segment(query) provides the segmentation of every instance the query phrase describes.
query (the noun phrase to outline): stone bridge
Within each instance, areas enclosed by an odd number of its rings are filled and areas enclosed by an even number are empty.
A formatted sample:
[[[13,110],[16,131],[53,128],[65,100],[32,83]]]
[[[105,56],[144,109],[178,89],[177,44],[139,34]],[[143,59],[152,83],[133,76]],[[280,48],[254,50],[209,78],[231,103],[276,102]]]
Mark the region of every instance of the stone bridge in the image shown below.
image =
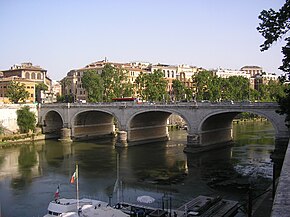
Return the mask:
[[[39,107],[39,124],[42,128],[44,134],[56,134],[63,139],[70,139],[74,140],[85,139],[89,139],[93,137],[98,137],[111,136],[118,132],[118,144],[125,146],[164,140],[168,140],[167,118],[172,114],[180,115],[188,125],[187,134],[187,146],[184,151],[193,152],[202,151],[215,148],[232,140],[232,122],[236,115],[242,112],[247,112],[259,115],[268,119],[272,124],[275,130],[276,140],[289,140],[289,133],[288,129],[285,125],[285,117],[274,112],[279,108],[277,103],[237,103],[233,104],[221,103],[189,103],[167,104],[150,104],[144,103],[142,104],[118,102],[120,103],[70,104],[44,104]]]

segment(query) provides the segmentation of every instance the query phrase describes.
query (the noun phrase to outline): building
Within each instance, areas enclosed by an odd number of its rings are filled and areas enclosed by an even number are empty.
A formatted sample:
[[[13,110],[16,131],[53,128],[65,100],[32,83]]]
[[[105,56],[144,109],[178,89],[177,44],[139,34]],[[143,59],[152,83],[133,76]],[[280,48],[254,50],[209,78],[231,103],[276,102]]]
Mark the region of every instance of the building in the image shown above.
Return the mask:
[[[21,63],[21,65],[16,65],[18,64],[13,65],[9,70],[2,70],[3,74],[3,77],[9,77],[16,76],[20,78],[26,79],[32,81],[33,81],[36,83],[41,83],[41,82],[47,85],[47,86],[50,91],[51,85],[51,79],[47,77],[47,70],[43,69],[39,66],[34,66],[32,63],[28,62],[26,63]]]
[[[161,70],[162,73],[163,71],[164,77],[167,81],[167,92],[169,93],[173,92],[172,83],[173,85],[173,80],[177,79],[178,69],[178,67],[173,65],[161,64],[159,63],[155,65],[152,65],[151,69],[151,73],[152,73],[157,70]]]
[[[257,75],[262,74],[263,70],[263,68],[258,66],[244,66],[239,70],[244,71],[249,74],[250,74],[251,77],[253,77]]]
[[[34,103],[35,101],[35,82],[28,79],[22,78],[16,76],[12,76],[10,77],[2,77],[0,81],[0,103],[11,103],[7,96],[7,91],[8,87],[12,81],[19,82],[20,84],[24,84],[25,88],[25,89],[29,94],[28,100],[27,98],[25,102],[26,103]]]
[[[193,79],[193,75],[194,76],[198,73],[205,70],[206,69],[195,67],[197,66],[191,66],[184,64],[180,64],[182,65],[178,65],[177,72],[177,80],[179,80],[183,83],[185,87],[189,88],[193,88],[194,89],[195,87]]]
[[[43,102],[44,102],[46,98],[50,97],[51,93],[52,80],[47,76],[47,70],[44,69],[39,66],[36,66],[29,62],[25,63],[21,63],[20,65],[14,64],[16,65],[11,66],[9,70],[2,70],[2,75],[4,79],[9,79],[13,78],[14,80],[18,80],[22,82],[29,82],[29,86],[33,87],[30,84],[34,83],[34,87],[33,92],[34,90],[33,96],[35,97],[35,88],[37,84],[44,83],[47,87],[47,91],[45,92],[39,93],[36,95],[41,95],[42,98],[37,100]],[[35,99],[33,100],[29,99],[28,101],[31,102],[35,102]],[[27,92],[31,92],[30,95],[32,95],[32,91],[31,89]],[[45,94],[50,93],[47,95]],[[5,86],[5,84],[2,85]]]
[[[101,74],[106,64],[109,64],[114,67],[125,71],[127,74],[128,81],[133,84],[138,76],[142,73],[148,73],[148,68],[149,64],[139,62],[127,63],[120,63],[110,62],[106,59],[100,61],[94,62],[87,65],[83,68],[71,70],[71,71],[67,73],[67,75],[62,81],[62,93],[65,95],[69,95],[73,97],[74,101],[78,102],[79,101],[83,101],[87,100],[87,93],[85,89],[82,85],[82,78],[85,72],[90,70],[94,70],[96,73]],[[136,97],[136,92],[135,95]]]
[[[245,78],[250,79],[251,76],[249,72],[240,70],[236,70],[224,69],[219,68],[218,70],[214,71],[214,75],[216,75],[218,77],[224,78],[228,78],[234,76],[241,76]]]

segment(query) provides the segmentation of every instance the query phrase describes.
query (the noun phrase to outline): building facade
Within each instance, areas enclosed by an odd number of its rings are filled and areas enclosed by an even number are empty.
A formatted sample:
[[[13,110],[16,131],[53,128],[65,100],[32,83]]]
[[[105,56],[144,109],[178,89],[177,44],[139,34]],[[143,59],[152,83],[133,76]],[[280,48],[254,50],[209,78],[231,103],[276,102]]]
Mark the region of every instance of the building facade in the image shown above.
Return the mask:
[[[29,97],[23,102],[26,103],[34,103],[35,101],[35,82],[24,78],[21,78],[16,76],[13,76],[9,77],[2,77],[0,81],[0,103],[2,104],[11,103],[8,97],[7,98],[7,93],[8,87],[12,81],[17,82],[24,85],[25,89],[29,94]]]
[[[82,84],[82,78],[85,72],[90,70],[94,70],[97,74],[102,74],[104,68],[106,64],[108,64],[114,67],[122,70],[125,72],[129,82],[133,84],[134,84],[137,77],[142,73],[149,73],[148,68],[149,64],[142,63],[140,62],[126,63],[122,63],[110,62],[106,59],[100,61],[94,62],[85,66],[85,67],[79,69],[75,69],[68,72],[66,77],[62,80],[62,94],[72,96],[74,101],[77,102],[82,102],[87,100],[87,93],[85,89]],[[133,97],[136,97],[136,91]]]
[[[6,82],[10,82],[13,80],[25,84],[26,88],[26,91],[28,91],[30,96],[27,100],[27,102],[35,102],[36,92],[35,94],[36,85],[42,83],[43,83],[47,86],[47,90],[46,92],[38,93],[42,97],[41,101],[45,101],[43,100],[48,97],[47,93],[51,94],[51,91],[52,81],[47,75],[47,70],[44,69],[39,66],[36,66],[29,62],[25,63],[22,63],[19,65],[16,64],[10,67],[10,69],[6,70],[2,70],[1,77],[2,75],[1,86],[4,89],[9,84]],[[6,98],[7,99],[6,100],[2,101],[7,103],[10,101]]]
[[[258,66],[243,66],[240,70],[245,72],[249,74],[250,74],[251,77],[253,77],[257,75],[262,74],[263,70],[263,68]]]

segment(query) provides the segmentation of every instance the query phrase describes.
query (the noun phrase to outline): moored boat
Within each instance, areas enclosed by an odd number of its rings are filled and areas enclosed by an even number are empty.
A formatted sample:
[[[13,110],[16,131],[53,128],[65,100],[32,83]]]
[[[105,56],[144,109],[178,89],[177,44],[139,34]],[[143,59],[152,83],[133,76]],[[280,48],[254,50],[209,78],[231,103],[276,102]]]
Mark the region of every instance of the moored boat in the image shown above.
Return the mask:
[[[94,217],[98,216],[105,217],[131,217],[119,210],[113,208],[109,206],[102,206],[98,207],[93,205],[85,205],[77,212],[72,212],[64,213],[59,216],[64,217]]]
[[[61,199],[56,199],[50,202],[48,206],[48,213],[43,217],[51,217],[58,216],[62,214],[71,212],[75,212],[77,213],[79,209],[86,205],[90,205],[94,207],[100,208],[101,207],[107,207],[108,205],[108,203],[102,201],[91,199],[84,198],[79,200],[73,199],[59,198]]]

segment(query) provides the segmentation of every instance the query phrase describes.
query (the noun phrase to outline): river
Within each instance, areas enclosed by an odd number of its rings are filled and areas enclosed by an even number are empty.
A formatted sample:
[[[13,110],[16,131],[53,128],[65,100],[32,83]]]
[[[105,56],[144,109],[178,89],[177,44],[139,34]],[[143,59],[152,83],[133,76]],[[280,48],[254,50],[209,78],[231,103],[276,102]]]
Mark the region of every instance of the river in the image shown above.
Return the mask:
[[[161,207],[163,202],[168,205],[168,201],[172,200],[172,207],[176,208],[185,202],[199,195],[215,196],[220,195],[227,199],[237,200],[244,204],[246,198],[249,184],[253,187],[255,192],[259,193],[263,191],[271,184],[272,172],[272,164],[270,155],[274,148],[274,129],[268,121],[257,121],[244,123],[234,124],[234,146],[201,154],[187,154],[183,152],[186,135],[186,130],[170,131],[170,141],[136,146],[125,149],[116,149],[111,141],[75,142],[71,144],[65,144],[52,140],[43,141],[32,144],[0,149],[0,201],[2,217],[41,217],[46,213],[47,205],[53,198],[58,185],[60,186],[60,196],[70,198],[76,197],[75,184],[70,184],[70,179],[75,169],[75,163],[78,162],[79,168],[79,187],[81,196],[90,197],[114,203],[119,200],[136,203],[136,197],[143,195],[149,195],[156,199],[150,206]],[[118,174],[120,178],[120,184],[114,188]]]

